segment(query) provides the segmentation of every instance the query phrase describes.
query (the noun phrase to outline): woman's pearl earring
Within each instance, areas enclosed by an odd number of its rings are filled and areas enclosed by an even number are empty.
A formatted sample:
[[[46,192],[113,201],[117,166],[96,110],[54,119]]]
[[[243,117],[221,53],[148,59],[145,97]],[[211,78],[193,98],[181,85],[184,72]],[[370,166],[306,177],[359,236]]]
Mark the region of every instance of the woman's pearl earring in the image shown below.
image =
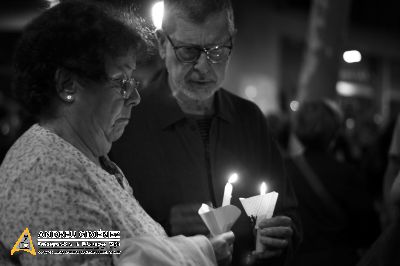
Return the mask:
[[[72,102],[73,100],[73,96],[71,95],[67,95],[66,98],[67,103],[68,102]]]

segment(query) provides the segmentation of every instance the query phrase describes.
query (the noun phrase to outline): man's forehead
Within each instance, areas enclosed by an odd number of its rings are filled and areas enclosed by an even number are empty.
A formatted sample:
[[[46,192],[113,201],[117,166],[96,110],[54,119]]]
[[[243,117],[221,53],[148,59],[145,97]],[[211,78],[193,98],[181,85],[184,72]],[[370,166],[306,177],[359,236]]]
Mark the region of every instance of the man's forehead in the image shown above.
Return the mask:
[[[182,18],[176,18],[175,29],[170,35],[176,42],[176,44],[183,45],[206,45],[221,44],[229,41],[231,37],[229,30],[229,25],[225,17],[217,17],[213,16],[208,20],[203,23],[195,23],[191,22],[186,19]]]
[[[209,46],[226,44],[227,43],[231,40],[231,36],[227,33],[222,36],[217,35],[219,36],[211,37],[210,35],[206,35],[200,36],[202,35],[197,34],[197,36],[191,36],[183,34],[177,34],[169,36],[173,39],[175,45],[201,46],[205,46],[205,47]]]

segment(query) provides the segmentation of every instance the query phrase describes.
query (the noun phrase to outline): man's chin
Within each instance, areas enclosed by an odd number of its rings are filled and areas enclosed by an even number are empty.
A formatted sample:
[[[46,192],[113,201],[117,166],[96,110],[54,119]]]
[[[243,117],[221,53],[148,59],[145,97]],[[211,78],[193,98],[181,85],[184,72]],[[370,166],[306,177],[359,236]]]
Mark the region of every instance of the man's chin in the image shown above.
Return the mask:
[[[217,90],[211,89],[198,89],[194,90],[186,90],[185,93],[187,97],[193,100],[200,101],[204,101],[208,100],[213,97],[216,91]]]

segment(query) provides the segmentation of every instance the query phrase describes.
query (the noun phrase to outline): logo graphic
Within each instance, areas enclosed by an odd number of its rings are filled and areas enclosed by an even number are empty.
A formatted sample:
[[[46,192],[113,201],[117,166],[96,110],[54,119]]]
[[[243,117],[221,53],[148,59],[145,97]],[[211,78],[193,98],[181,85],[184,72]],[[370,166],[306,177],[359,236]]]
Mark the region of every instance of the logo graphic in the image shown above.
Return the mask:
[[[26,228],[20,236],[13,247],[11,251],[11,255],[12,255],[16,252],[20,251],[24,251],[29,253],[34,256],[36,256],[36,253],[29,230]]]

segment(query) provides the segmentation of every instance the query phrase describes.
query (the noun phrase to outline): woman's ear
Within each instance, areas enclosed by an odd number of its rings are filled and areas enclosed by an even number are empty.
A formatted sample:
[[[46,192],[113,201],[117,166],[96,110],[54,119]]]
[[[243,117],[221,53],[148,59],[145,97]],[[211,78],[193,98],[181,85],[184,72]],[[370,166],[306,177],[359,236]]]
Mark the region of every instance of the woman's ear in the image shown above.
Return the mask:
[[[165,35],[163,31],[161,30],[157,30],[156,32],[156,36],[158,45],[158,49],[160,57],[163,59],[165,59],[166,55],[166,47],[167,43]]]
[[[60,68],[56,70],[55,75],[55,82],[56,86],[57,94],[61,100],[68,103],[72,103],[75,100],[77,89],[75,78],[75,75],[68,70],[67,70],[63,68]]]

